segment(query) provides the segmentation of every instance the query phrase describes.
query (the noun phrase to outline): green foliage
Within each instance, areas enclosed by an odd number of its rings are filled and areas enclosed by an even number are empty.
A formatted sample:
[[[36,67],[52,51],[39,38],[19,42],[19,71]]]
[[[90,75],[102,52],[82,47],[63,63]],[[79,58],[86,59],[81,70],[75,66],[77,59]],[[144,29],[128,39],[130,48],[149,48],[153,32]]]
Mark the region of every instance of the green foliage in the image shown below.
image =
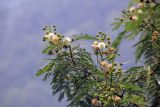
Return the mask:
[[[145,101],[149,104],[145,106],[154,107],[159,107],[160,104],[158,99],[159,99],[160,94],[159,91],[159,86],[157,83],[158,80],[157,80],[155,75],[157,75],[157,78],[159,78],[159,72],[160,68],[159,68],[155,70],[159,65],[159,61],[160,53],[159,55],[160,50],[159,45],[159,37],[155,37],[157,36],[153,33],[156,32],[160,32],[159,28],[160,24],[160,19],[158,18],[160,15],[159,10],[160,12],[160,4],[153,0],[151,3],[147,4],[143,3],[144,5],[143,7],[133,10],[135,11],[129,12],[127,11],[129,10],[125,10],[121,13],[123,13],[121,20],[118,22],[121,22],[121,25],[117,24],[116,26],[118,30],[118,28],[117,26],[122,26],[124,27],[124,31],[126,31],[125,36],[124,34],[123,39],[117,39],[122,37],[120,36],[122,35],[117,36],[116,43],[120,43],[125,38],[132,39],[136,38],[134,37],[139,35],[140,37],[139,41],[133,46],[137,48],[136,49],[135,55],[137,61],[141,60],[141,57],[143,61],[144,59],[144,64],[148,66],[151,66],[151,70],[154,72],[153,75],[151,75],[147,76],[147,73],[142,70],[144,72],[136,72],[139,71],[139,68],[135,70],[134,69],[134,74],[131,72],[129,71],[133,71],[130,68],[128,73],[127,71],[126,73],[128,78],[125,77],[126,82],[127,81],[131,81],[133,83],[139,84],[143,86],[144,93],[146,97],[147,100]],[[134,0],[132,0],[129,5],[129,8],[137,4],[140,1]],[[137,18],[139,19],[134,21],[129,18],[136,15]],[[143,12],[139,14],[137,14],[138,10],[140,10]],[[122,22],[123,19],[123,24]],[[148,84],[147,86],[145,85]],[[147,84],[146,82],[147,80]]]
[[[117,38],[116,38],[112,44],[112,45],[114,48],[118,48],[118,46],[119,46],[121,42],[124,38],[126,31],[122,31],[124,32],[121,32]]]

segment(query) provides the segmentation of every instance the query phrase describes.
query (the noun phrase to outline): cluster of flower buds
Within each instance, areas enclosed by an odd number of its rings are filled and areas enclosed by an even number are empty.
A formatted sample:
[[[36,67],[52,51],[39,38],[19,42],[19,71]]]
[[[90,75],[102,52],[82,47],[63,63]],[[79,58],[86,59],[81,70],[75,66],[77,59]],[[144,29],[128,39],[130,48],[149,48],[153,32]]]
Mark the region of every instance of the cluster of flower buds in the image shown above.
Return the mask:
[[[116,96],[106,96],[106,98],[108,101],[112,101],[116,103],[120,103],[121,99],[119,96],[115,95]]]
[[[152,34],[152,40],[150,41],[155,42],[156,42],[158,38],[160,35],[158,31],[154,31]]]
[[[116,50],[114,48],[110,46],[111,44],[111,38],[104,33],[100,32],[99,33],[97,36],[98,41],[94,41],[92,45],[91,46],[93,47],[95,54],[102,53],[100,54],[107,55],[112,53]]]
[[[142,2],[138,3],[137,5],[130,8],[129,8],[128,12],[131,14],[130,19],[130,20],[135,21],[139,20],[138,19],[138,14],[139,14],[143,13],[141,9],[144,7],[144,3]]]
[[[100,49],[104,49],[106,46],[107,45],[103,42],[94,41],[92,45],[95,50]]]
[[[110,72],[121,72],[122,70],[122,64],[117,64],[115,61],[113,64],[109,63],[106,61],[101,61],[100,64],[101,70],[108,74]]]
[[[45,31],[45,35],[43,39],[43,41],[48,41],[50,43],[54,44],[58,46],[62,45],[63,46],[70,45],[70,44],[72,40],[72,39],[68,37],[64,37],[58,34],[57,34],[55,26],[54,25],[51,29],[51,26],[46,26],[43,30]]]
[[[105,100],[110,102],[114,102],[115,104],[119,104],[122,99],[118,96],[117,95],[111,96],[106,95],[106,96]],[[91,104],[97,107],[102,107],[103,103],[97,98],[93,98],[91,102],[93,103]]]
[[[105,61],[101,61],[103,62],[100,62],[100,66],[102,70],[103,71],[107,72],[112,70],[113,69],[113,65]]]

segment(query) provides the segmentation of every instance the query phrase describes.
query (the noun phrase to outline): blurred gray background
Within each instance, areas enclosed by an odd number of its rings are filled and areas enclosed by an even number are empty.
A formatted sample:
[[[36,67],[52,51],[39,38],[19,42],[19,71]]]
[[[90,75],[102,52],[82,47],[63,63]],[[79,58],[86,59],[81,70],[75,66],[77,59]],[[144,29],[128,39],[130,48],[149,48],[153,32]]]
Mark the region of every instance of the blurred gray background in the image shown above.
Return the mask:
[[[126,6],[127,8],[128,0],[0,0],[0,107],[66,107],[67,103],[64,99],[60,104],[57,100],[57,96],[52,97],[51,92],[51,88],[48,82],[44,82],[39,78],[35,76],[35,72],[42,66],[47,62],[43,60],[46,56],[42,55],[41,51],[44,46],[42,39],[44,35],[42,29],[45,25],[56,25],[60,32],[68,36],[72,34],[78,33],[87,33],[91,34],[96,35],[97,32],[101,31],[105,32],[115,38],[119,31],[112,32],[112,27],[109,25],[114,21],[113,18],[120,16],[121,12]],[[122,49],[120,50],[121,56],[118,60],[122,60],[120,62],[131,61],[131,63],[124,65],[124,69],[131,66],[134,66],[134,50],[130,48],[134,42],[128,41],[124,41],[122,45],[121,44]]]

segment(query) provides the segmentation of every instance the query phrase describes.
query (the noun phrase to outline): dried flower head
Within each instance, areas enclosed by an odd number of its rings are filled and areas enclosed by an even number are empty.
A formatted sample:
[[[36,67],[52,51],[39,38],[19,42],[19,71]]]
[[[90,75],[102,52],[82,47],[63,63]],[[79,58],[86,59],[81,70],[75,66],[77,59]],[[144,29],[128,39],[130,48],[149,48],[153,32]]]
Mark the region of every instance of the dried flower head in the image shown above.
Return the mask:
[[[108,62],[104,61],[100,62],[100,64],[101,68],[105,69],[108,68]]]
[[[52,42],[57,45],[60,43],[60,38],[58,36],[54,35],[53,37],[52,35],[51,42]]]

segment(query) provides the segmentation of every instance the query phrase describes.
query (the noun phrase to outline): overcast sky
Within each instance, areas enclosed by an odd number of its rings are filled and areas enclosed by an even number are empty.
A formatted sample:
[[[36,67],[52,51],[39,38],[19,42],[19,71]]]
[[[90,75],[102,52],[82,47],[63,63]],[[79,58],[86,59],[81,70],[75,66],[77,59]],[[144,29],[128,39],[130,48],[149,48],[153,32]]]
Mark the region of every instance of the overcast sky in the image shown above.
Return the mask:
[[[56,25],[60,32],[68,36],[74,33],[87,33],[95,35],[97,32],[101,31],[105,32],[110,35],[114,38],[118,32],[112,32],[110,24],[113,22],[113,18],[120,16],[121,12],[123,8],[127,7],[128,0],[0,0],[0,107],[66,107],[67,103],[66,101],[62,101],[62,103],[57,102],[57,97],[51,95],[51,89],[48,83],[41,81],[41,78],[35,77],[35,73],[37,69],[38,69],[46,63],[46,61],[42,60],[46,57],[41,54],[41,52],[43,45],[42,39],[43,37],[42,27],[46,25]],[[129,61],[133,62],[124,66],[126,67],[133,66],[134,62],[133,50],[129,48],[131,48],[133,42],[124,41],[121,51],[120,50],[122,57],[118,60],[125,61],[131,60]]]

